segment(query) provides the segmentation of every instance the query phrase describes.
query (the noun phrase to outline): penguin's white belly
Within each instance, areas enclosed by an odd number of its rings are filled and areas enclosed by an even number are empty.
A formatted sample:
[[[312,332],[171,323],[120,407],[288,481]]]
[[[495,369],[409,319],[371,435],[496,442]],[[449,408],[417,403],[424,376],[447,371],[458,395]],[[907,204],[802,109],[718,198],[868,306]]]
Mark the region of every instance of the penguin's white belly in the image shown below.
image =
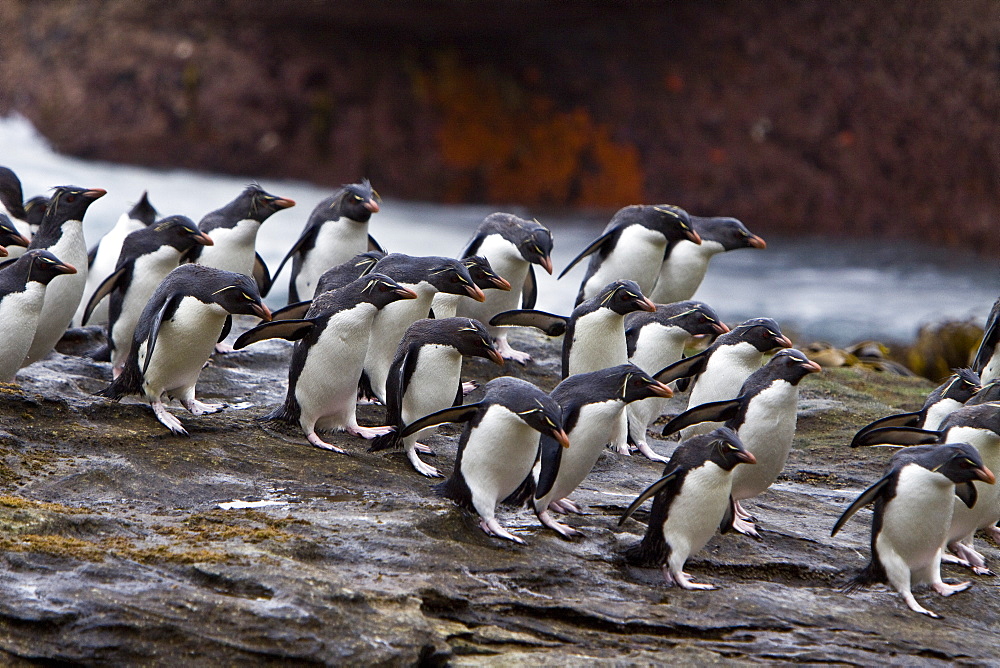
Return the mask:
[[[493,517],[496,503],[510,494],[526,479],[534,463],[537,453],[540,434],[521,420],[518,416],[503,406],[493,405],[487,411],[478,425],[473,429],[463,450],[460,472],[471,493],[473,504],[479,514],[487,519]]]
[[[926,415],[922,428],[929,430],[937,430],[946,417],[956,410],[962,407],[963,404],[953,399],[944,399],[931,406]]]
[[[998,345],[995,350],[993,355],[983,369],[982,373],[980,374],[981,380],[981,385],[984,386],[1000,377],[1000,345]]]
[[[384,399],[386,379],[398,346],[408,327],[418,320],[427,317],[435,290],[429,283],[424,282],[414,285],[404,285],[417,293],[417,298],[393,302],[383,307],[375,317],[368,341],[368,349],[364,364],[364,368],[368,375],[373,390],[380,399]]]
[[[1000,491],[997,484],[990,485],[977,481],[973,483],[977,492],[977,500],[972,509],[968,508],[956,495],[951,524],[948,537],[949,542],[962,539],[973,534],[976,530],[996,525],[1000,518]],[[953,443],[967,442],[977,449],[985,466],[995,472],[1000,470],[1000,438],[990,430],[961,427],[956,427],[949,430],[947,440]]]
[[[585,405],[580,411],[577,422],[570,435],[570,448],[563,449],[555,483],[551,491],[544,499],[546,507],[549,500],[560,500],[572,493],[591,471],[614,434],[615,427],[624,407],[623,403],[617,399],[604,402]]]
[[[453,317],[457,314],[458,307],[460,302],[465,297],[455,294],[438,292],[434,296],[431,305],[431,309],[436,319],[441,319]]]
[[[897,484],[896,494],[885,506],[881,530],[876,538],[875,547],[880,556],[894,554],[905,563],[914,578],[913,585],[927,583],[928,569],[932,567],[947,537],[953,509],[954,485],[941,474],[931,472],[915,464],[909,464],[901,470]],[[882,557],[881,561],[892,581],[890,561]]]
[[[650,297],[654,303],[670,303],[691,299],[697,291],[705,276],[712,256],[724,249],[718,242],[704,241],[700,246],[687,240],[681,240],[675,244],[666,260],[660,266],[657,278]]]
[[[45,294],[45,285],[32,281],[27,283],[25,290],[21,292],[8,294],[0,302],[0,359],[0,382],[11,382],[25,358],[34,337]]]
[[[690,394],[688,408],[706,403],[731,399],[736,397],[747,378],[762,365],[763,355],[749,343],[742,343],[734,345],[722,347],[712,354],[703,373],[699,375]]]
[[[192,391],[205,363],[210,357],[228,314],[220,305],[203,303],[195,297],[185,296],[178,305],[172,317],[161,324],[148,368],[143,377],[143,389],[148,399],[155,401],[165,392],[182,396],[188,390]],[[138,363],[140,370],[144,366],[148,347],[144,341],[139,348]]]
[[[117,265],[124,239],[127,235],[144,227],[142,223],[128,217],[127,213],[122,215],[111,230],[100,240],[94,260],[89,268],[85,291],[83,297],[74,317],[74,323],[82,324],[83,312],[91,297],[104,280],[113,273]],[[94,309],[87,324],[92,325],[106,324],[108,320],[108,299],[104,298]]]
[[[506,335],[506,328],[489,326],[489,320],[498,313],[519,308],[522,291],[528,272],[530,263],[524,260],[514,245],[499,235],[489,235],[482,243],[477,251],[477,255],[486,257],[495,273],[507,280],[512,286],[510,291],[496,290],[485,290],[486,299],[483,303],[470,299],[460,299],[457,311],[458,316],[475,318],[484,324],[493,336]]]
[[[355,222],[343,216],[338,220],[324,223],[316,235],[314,247],[302,257],[302,261],[295,279],[296,289],[301,300],[311,299],[314,295],[315,288],[321,275],[327,270],[348,260],[368,249],[368,224]]]
[[[252,276],[253,269],[255,264],[255,244],[260,225],[257,221],[246,219],[241,221],[231,228],[221,227],[213,229],[208,233],[213,241],[213,246],[203,246],[198,260],[199,264],[237,273]]]
[[[732,475],[732,492],[734,499],[739,500],[751,498],[766,490],[779,476],[789,455],[796,426],[797,387],[783,381],[776,381],[772,386],[764,390],[751,401],[747,411],[745,420],[738,433],[747,450],[755,456],[757,464],[747,466],[737,466]]]
[[[320,417],[325,428],[343,428],[356,422],[355,411],[358,384],[365,358],[367,337],[376,309],[369,303],[360,305],[331,316],[319,338],[307,351],[303,366],[296,381],[295,396],[300,408],[301,418],[304,427],[311,427]]]
[[[133,269],[131,280],[123,296],[120,312],[114,323],[109,323],[114,349],[112,353],[112,364],[122,365],[129,352],[134,331],[140,316],[148,301],[164,278],[178,266],[180,255],[176,249],[170,246],[163,246],[155,251],[136,259]],[[106,297],[103,302],[110,301],[110,297]]]
[[[43,358],[51,351],[70,325],[74,314],[81,301],[87,279],[87,249],[81,221],[71,221],[63,225],[64,232],[57,243],[47,249],[62,261],[71,264],[77,269],[77,273],[57,276],[49,283],[31,347],[23,364],[26,365]]]
[[[402,397],[401,406],[401,416],[404,424],[408,424],[433,412],[451,407],[454,403],[460,382],[462,363],[462,357],[453,346],[430,344],[421,347],[417,363]],[[414,440],[434,431],[432,426],[413,435]]]
[[[640,330],[633,355],[628,360],[650,375],[654,374],[680,359],[683,353],[683,346],[689,336],[686,331],[678,327],[667,327],[651,324]],[[631,436],[637,442],[645,442],[646,428],[662,414],[669,400],[657,397],[631,402],[626,408]]]
[[[672,552],[671,561],[676,557],[687,556],[702,549],[718,528],[724,515],[729,501],[731,486],[731,474],[709,461],[703,465],[688,471],[677,495],[670,504],[667,517],[663,525],[663,535]]]
[[[576,319],[568,362],[570,375],[600,370],[627,362],[627,348],[624,332],[623,316],[605,308],[601,308]]]
[[[584,300],[597,296],[606,285],[618,280],[631,280],[636,282],[644,294],[648,294],[653,287],[666,249],[666,239],[663,234],[640,225],[631,225],[622,231],[613,250],[603,260],[596,272],[588,279],[584,289]]]

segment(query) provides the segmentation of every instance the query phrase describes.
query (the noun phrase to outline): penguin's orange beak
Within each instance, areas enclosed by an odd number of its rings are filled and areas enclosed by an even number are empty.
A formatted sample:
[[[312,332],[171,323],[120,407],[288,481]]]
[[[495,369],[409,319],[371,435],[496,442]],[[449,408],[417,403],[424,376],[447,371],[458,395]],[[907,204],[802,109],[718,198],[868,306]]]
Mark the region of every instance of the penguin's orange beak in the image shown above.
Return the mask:
[[[416,292],[410,289],[403,286],[398,286],[400,287],[394,289],[394,294],[398,295],[404,299],[416,299],[418,295]]]
[[[54,266],[57,270],[64,274],[75,274],[79,272],[73,265],[63,262],[58,265]]]
[[[107,194],[106,190],[98,188],[86,190],[82,195],[95,200],[100,198]]]
[[[994,484],[996,480],[995,476],[991,470],[985,466],[975,470],[976,475],[978,479],[988,484]]]
[[[296,202],[288,198],[277,198],[272,202],[273,206],[279,209],[291,208],[291,207],[295,206]]]
[[[547,272],[550,276],[553,272],[553,265],[552,260],[550,256],[545,256],[540,260],[540,264]]]
[[[762,249],[766,248],[766,244],[765,240],[758,236],[754,235],[750,235],[746,240],[749,246],[755,248]]]
[[[495,348],[491,348],[487,352],[489,359],[499,366],[504,366],[505,362],[504,358],[501,355]]]
[[[720,321],[713,324],[712,327],[713,331],[719,335],[730,332],[731,331],[729,327],[723,322]]]
[[[372,213],[376,213],[380,211],[380,206],[375,200],[369,199],[363,205],[365,209]]]
[[[643,299],[638,302],[639,308],[644,311],[649,312],[656,312],[656,305],[649,299],[644,297]]]
[[[6,257],[8,256],[8,252],[6,248],[2,246],[0,246],[0,257]]]
[[[252,305],[252,309],[256,315],[265,321],[272,321],[272,315],[267,306],[262,303]]]
[[[790,339],[783,335],[774,338],[776,347],[787,348],[791,348],[793,345]]]
[[[822,371],[822,367],[814,361],[810,360],[806,362],[803,362],[801,366],[809,373],[817,373]]]
[[[485,302],[486,296],[482,289],[477,286],[473,284],[474,285],[467,285],[465,288],[469,296],[479,302]]]
[[[568,448],[570,444],[568,435],[566,434],[564,430],[560,429],[559,430],[552,432],[551,435],[563,448]]]
[[[490,279],[494,286],[498,289],[505,291],[511,291],[511,284],[506,279],[501,276],[497,274]]]
[[[702,240],[700,236],[697,231],[693,229],[689,229],[685,235],[688,240],[698,245],[702,245]]]
[[[199,234],[194,236],[193,238],[196,243],[207,246],[211,246],[214,245],[214,241],[206,233],[202,232]]]
[[[665,398],[669,398],[673,396],[673,391],[666,385],[659,382],[655,382],[649,386],[654,395]]]
[[[749,451],[744,450],[736,453],[736,457],[742,462],[749,464],[755,464],[756,460],[755,456]]]

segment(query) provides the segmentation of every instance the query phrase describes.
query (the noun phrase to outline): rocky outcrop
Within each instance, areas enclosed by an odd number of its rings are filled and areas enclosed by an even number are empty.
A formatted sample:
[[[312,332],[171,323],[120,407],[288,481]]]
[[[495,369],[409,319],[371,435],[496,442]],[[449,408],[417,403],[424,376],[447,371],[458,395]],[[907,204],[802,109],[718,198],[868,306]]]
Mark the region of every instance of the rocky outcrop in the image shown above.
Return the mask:
[[[864,510],[833,540],[829,528],[858,491],[878,478],[890,451],[847,449],[854,429],[875,417],[919,405],[930,383],[851,367],[828,370],[803,382],[798,434],[785,474],[772,489],[748,505],[761,522],[763,541],[730,535],[716,537],[687,563],[694,577],[721,585],[714,593],[666,589],[659,572],[626,566],[621,552],[642,535],[644,512],[618,529],[617,520],[634,495],[659,476],[661,465],[608,452],[574,497],[589,513],[566,521],[587,535],[571,542],[543,529],[527,510],[500,510],[501,520],[527,541],[524,547],[484,535],[473,517],[431,492],[433,482],[413,472],[401,454],[368,454],[361,440],[337,434],[330,438],[350,454],[334,454],[310,447],[297,429],[257,420],[283,397],[289,345],[273,341],[215,359],[202,375],[200,396],[250,407],[197,418],[181,414],[191,438],[172,437],[139,402],[112,403],[92,396],[110,377],[109,365],[57,354],[20,372],[20,385],[0,386],[0,653],[9,661],[176,665],[288,662],[299,664],[505,664],[802,662],[856,664],[991,663],[996,656],[993,628],[1000,606],[992,580],[978,577],[972,589],[949,598],[917,591],[945,620],[930,620],[908,611],[896,595],[882,588],[846,595],[837,590],[867,560],[868,516]],[[550,388],[557,377],[558,343],[515,333],[517,347],[531,352],[540,363],[504,369]],[[437,451],[436,466],[448,471],[455,457],[455,429],[445,428],[429,442]],[[487,381],[496,367],[473,360],[466,375]],[[380,408],[362,407],[362,423],[382,423]],[[219,506],[234,501],[279,503],[246,509]],[[945,576],[966,579],[966,572],[946,565]],[[667,453],[674,444],[653,440],[653,447]],[[986,556],[996,562],[1000,551],[985,545]]]

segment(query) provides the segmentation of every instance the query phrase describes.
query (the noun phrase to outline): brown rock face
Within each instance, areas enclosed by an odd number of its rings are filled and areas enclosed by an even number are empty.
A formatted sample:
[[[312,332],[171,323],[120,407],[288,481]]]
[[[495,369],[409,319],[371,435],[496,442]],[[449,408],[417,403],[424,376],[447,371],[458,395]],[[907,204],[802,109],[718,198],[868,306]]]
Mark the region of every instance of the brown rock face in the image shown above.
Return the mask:
[[[532,1],[351,3],[180,0],[172,3],[101,2],[47,3],[11,0],[0,7],[5,36],[0,46],[0,111],[25,114],[59,150],[78,156],[161,166],[181,166],[259,176],[300,178],[333,185],[368,176],[383,193],[410,199],[610,207],[642,201],[672,202],[699,214],[736,215],[758,231],[894,237],[1000,252],[1000,235],[995,234],[1000,153],[993,136],[1000,111],[1000,6],[986,0],[952,3],[889,2],[833,5],[819,1],[739,3],[644,3],[626,9],[614,2],[559,4]]]

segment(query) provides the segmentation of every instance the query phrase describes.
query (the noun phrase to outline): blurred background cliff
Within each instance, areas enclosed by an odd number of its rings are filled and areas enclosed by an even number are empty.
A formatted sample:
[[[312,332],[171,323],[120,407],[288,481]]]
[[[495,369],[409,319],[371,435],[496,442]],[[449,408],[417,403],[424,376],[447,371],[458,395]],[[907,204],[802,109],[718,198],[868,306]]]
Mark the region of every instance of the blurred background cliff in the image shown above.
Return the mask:
[[[333,185],[368,177],[383,194],[414,200],[608,208],[639,202],[675,202],[695,214],[738,216],[759,232],[902,238],[1000,253],[997,224],[1000,172],[1000,3],[992,1],[832,3],[823,0],[739,2],[560,2],[539,0],[351,2],[244,0],[86,0],[55,2],[5,0],[0,6],[0,114],[22,113],[60,152],[91,159],[155,166],[185,167],[259,177],[286,177]]]

